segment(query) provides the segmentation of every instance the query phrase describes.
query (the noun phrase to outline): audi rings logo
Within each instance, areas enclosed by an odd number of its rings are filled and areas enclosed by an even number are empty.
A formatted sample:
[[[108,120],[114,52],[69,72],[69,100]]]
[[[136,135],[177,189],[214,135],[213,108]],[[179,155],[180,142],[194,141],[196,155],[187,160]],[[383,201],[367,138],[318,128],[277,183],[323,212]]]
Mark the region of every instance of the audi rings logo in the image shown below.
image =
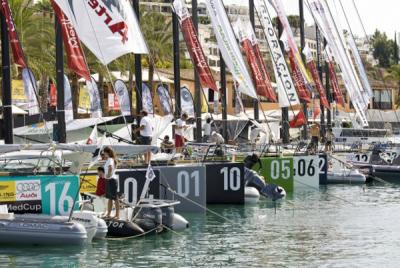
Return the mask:
[[[19,194],[27,192],[36,192],[40,190],[40,183],[38,182],[25,182],[23,183],[18,183],[16,186],[16,190],[17,194]]]

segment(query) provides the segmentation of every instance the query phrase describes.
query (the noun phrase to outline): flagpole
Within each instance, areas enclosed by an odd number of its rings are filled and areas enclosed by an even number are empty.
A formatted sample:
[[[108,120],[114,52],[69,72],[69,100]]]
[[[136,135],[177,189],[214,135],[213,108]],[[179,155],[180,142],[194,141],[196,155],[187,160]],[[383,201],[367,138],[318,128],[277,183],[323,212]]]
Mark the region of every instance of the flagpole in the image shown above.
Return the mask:
[[[139,127],[140,121],[140,112],[142,109],[142,97],[141,99],[142,93],[142,69],[141,58],[141,54],[136,54],[134,55],[135,61],[135,74],[136,94],[136,114],[137,124]],[[139,1],[140,0],[135,0],[137,1],[133,1],[133,9],[139,22],[140,22]]]
[[[202,89],[200,83],[199,77],[195,68],[194,67],[194,72],[195,94],[195,103],[196,125],[196,141],[201,143],[202,139],[202,122],[201,118],[202,102],[202,95],[201,91]],[[196,31],[197,33],[198,31],[198,25],[197,0],[192,0],[192,18],[194,27]]]
[[[317,67],[320,79],[323,81],[322,60],[321,51],[321,35],[318,27],[316,24],[316,30],[317,56]],[[320,126],[321,124],[320,132],[322,137],[325,137],[326,128],[325,121],[325,109],[320,100],[320,111],[321,109],[320,118]]]
[[[255,19],[254,4],[254,0],[249,0],[249,14],[250,22],[251,24],[253,29],[255,29]],[[254,118],[255,120],[259,120],[259,101],[258,99],[254,99],[253,101],[254,113]]]
[[[332,109],[331,105],[332,101],[332,94],[330,90],[330,83],[329,64],[326,60],[325,65],[325,85],[326,93],[330,110],[327,111],[327,127],[328,129],[332,128]],[[325,38],[324,39],[324,48],[326,48],[327,44],[327,42]]]
[[[180,82],[180,58],[179,37],[179,20],[177,15],[172,9],[172,15],[173,37],[173,50],[174,80],[174,84],[175,92],[174,90],[175,106],[175,117],[178,118],[181,116],[181,96],[180,92],[181,87]]]
[[[61,25],[56,14],[55,17],[55,32],[56,36],[55,40],[56,44],[56,73],[57,95],[57,122],[58,120],[57,129],[57,138],[59,143],[66,143],[66,129],[64,99],[64,70],[63,49],[63,45],[62,32]]]
[[[305,31],[304,26],[305,22],[304,17],[304,5],[303,0],[299,0],[299,7],[300,27],[300,36],[301,54],[303,62],[305,62],[305,57],[303,53],[302,53],[305,46]],[[308,132],[307,128],[308,122],[308,117],[307,104],[304,100],[300,100],[301,104],[304,114],[306,123],[303,127],[302,132],[302,137],[303,141],[308,139]]]
[[[222,124],[223,136],[226,142],[228,137],[227,129],[228,125],[227,124],[227,103],[226,94],[227,90],[226,85],[227,87],[226,78],[226,66],[221,53],[220,54],[220,94],[222,110]]]

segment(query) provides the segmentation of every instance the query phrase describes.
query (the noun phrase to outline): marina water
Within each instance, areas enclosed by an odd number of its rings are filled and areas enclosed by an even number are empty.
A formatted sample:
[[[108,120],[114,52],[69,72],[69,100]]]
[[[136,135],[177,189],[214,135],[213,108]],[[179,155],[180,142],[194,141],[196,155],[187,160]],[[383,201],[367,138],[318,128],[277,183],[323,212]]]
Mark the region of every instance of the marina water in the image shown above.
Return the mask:
[[[39,247],[0,247],[0,267],[229,267],[399,267],[400,263],[400,187],[381,185],[360,186],[336,185],[309,190],[291,195],[275,205],[272,201],[263,200],[256,205],[236,206],[208,206],[220,216],[210,213],[204,214],[187,214],[183,215],[191,222],[191,227],[180,234],[166,233],[134,239],[98,241],[82,248],[64,247],[57,248]]]

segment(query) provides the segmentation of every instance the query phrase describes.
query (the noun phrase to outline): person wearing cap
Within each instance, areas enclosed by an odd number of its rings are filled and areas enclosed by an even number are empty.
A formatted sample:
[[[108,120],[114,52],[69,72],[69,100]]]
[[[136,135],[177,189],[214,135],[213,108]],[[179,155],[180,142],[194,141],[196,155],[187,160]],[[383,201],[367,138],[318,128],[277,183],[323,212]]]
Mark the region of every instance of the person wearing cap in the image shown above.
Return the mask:
[[[143,110],[140,113],[142,117],[140,121],[140,127],[136,129],[136,132],[140,132],[139,144],[143,145],[151,145],[152,138],[153,134],[153,127],[151,123],[151,121],[148,115],[147,111]],[[145,153],[145,164],[149,164],[151,156],[151,154],[150,150]]]
[[[169,137],[170,136],[166,135],[163,140],[160,147],[161,148],[161,152],[164,153],[171,154],[173,150],[174,146],[173,142],[171,142]]]
[[[175,143],[176,151],[177,153],[181,153],[185,143],[184,132],[188,127],[186,124],[187,118],[188,120],[188,115],[185,113],[183,113],[181,117],[176,120],[175,133]]]

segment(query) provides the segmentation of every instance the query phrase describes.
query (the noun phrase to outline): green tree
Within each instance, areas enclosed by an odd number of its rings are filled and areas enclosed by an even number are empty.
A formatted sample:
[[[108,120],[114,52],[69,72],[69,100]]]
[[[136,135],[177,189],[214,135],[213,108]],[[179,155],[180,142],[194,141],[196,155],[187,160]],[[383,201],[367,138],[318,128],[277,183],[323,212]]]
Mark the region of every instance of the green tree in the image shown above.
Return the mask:
[[[392,65],[388,70],[388,75],[387,73],[384,77],[385,80],[393,80],[397,83],[399,91],[400,89],[400,65],[398,64],[394,65]],[[400,98],[398,97],[397,96],[396,102],[396,106],[399,107],[400,105]]]
[[[382,33],[378,30],[376,30],[372,38],[373,52],[373,54],[374,58],[378,60],[380,68],[381,67],[387,68],[390,67],[394,62],[394,43],[393,41],[388,39],[387,35],[384,33]]]

